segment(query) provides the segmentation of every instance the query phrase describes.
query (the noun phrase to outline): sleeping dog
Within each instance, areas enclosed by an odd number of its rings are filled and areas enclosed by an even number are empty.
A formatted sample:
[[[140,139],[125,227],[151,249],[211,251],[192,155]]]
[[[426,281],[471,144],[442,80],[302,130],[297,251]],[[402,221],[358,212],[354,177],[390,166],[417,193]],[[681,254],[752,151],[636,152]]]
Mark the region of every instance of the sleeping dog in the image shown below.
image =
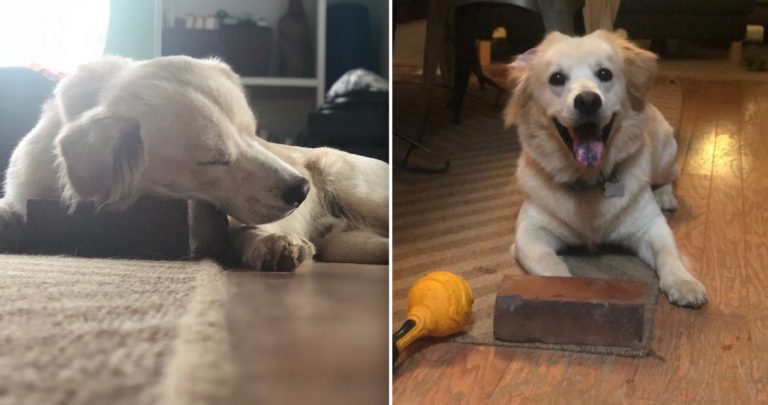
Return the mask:
[[[45,104],[39,122],[15,149],[6,175],[4,199],[0,200],[0,230],[25,219],[28,198],[60,198],[71,207],[87,199],[106,209],[123,209],[141,196],[154,196],[208,201],[230,215],[231,237],[245,265],[256,269],[289,271],[313,256],[325,261],[365,263],[386,263],[388,259],[388,165],[383,162],[327,148],[311,149],[270,143],[256,136],[256,123],[238,76],[225,64],[215,59],[201,60],[179,56],[140,61],[111,57],[81,66],[59,83],[52,99]]]

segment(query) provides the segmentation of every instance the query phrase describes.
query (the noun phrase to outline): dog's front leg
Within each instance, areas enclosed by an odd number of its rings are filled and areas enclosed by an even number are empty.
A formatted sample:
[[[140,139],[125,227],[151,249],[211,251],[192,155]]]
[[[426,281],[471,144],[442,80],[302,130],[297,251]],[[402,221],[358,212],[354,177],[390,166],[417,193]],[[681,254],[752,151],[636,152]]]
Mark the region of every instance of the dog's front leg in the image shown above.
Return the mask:
[[[386,264],[389,260],[389,246],[388,239],[373,232],[364,230],[348,230],[350,231],[333,232],[327,235],[318,241],[318,258],[323,261],[368,264]]]
[[[511,253],[528,273],[538,276],[555,276],[570,277],[571,275],[565,263],[556,255],[556,250],[562,247],[562,242],[554,235],[542,228],[537,226],[531,221],[521,217],[518,223],[515,242],[511,248]],[[521,212],[521,216],[525,214]]]
[[[691,307],[699,307],[707,303],[707,293],[705,287],[692,275],[686,269],[677,248],[672,232],[663,216],[659,214],[643,234],[636,239],[636,247],[639,258],[656,269],[660,282],[660,288],[667,296],[670,302],[677,305]]]
[[[674,211],[678,209],[678,203],[676,197],[674,196],[672,184],[668,183],[660,187],[653,191],[653,195],[656,202],[660,209],[664,211]]]
[[[290,271],[294,270],[307,259],[311,259],[315,254],[315,246],[302,236],[281,231],[277,223],[258,226],[247,226],[233,223],[230,227],[230,236],[236,251],[240,256],[243,264],[256,270],[267,271]]]

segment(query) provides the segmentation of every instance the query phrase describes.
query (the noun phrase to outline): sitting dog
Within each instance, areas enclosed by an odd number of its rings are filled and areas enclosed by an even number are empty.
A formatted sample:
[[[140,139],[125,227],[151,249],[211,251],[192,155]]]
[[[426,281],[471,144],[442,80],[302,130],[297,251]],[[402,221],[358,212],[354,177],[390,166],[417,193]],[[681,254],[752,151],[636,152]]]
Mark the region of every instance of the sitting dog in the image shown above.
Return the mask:
[[[11,223],[25,219],[28,198],[60,198],[71,207],[84,200],[94,201],[101,208],[123,209],[143,195],[208,201],[231,216],[231,237],[245,264],[256,269],[289,271],[313,255],[325,261],[385,264],[388,260],[388,165],[383,162],[327,148],[311,149],[270,143],[256,136],[256,122],[238,77],[224,62],[176,56],[140,61],[111,57],[81,66],[59,83],[52,99],[45,104],[39,122],[15,149],[6,175],[4,199],[0,200],[0,228],[9,229]]]
[[[656,108],[645,100],[653,81],[657,66],[656,55],[639,48],[618,35],[601,30],[583,37],[573,38],[557,33],[549,34],[533,53],[527,54],[527,72],[522,76],[505,112],[507,124],[516,124],[522,147],[516,178],[526,197],[518,218],[513,254],[527,272],[543,276],[570,276],[565,264],[555,252],[569,245],[585,245],[592,250],[603,243],[629,247],[646,263],[657,270],[661,289],[672,303],[684,306],[699,307],[707,301],[706,289],[686,269],[662,210],[677,208],[677,203],[672,191],[672,183],[676,176],[675,159],[677,147],[671,127]]]

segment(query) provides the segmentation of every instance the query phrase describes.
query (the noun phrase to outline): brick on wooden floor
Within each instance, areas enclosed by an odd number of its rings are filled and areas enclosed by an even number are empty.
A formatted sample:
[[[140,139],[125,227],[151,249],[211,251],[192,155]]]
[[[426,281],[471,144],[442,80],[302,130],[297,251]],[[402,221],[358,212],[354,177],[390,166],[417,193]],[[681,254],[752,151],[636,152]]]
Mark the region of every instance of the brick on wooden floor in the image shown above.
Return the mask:
[[[494,334],[496,339],[518,343],[531,342],[631,347],[639,346],[643,337],[644,317],[644,285],[641,281],[630,280],[557,277],[542,277],[507,275],[502,279],[498,290],[494,312]]]

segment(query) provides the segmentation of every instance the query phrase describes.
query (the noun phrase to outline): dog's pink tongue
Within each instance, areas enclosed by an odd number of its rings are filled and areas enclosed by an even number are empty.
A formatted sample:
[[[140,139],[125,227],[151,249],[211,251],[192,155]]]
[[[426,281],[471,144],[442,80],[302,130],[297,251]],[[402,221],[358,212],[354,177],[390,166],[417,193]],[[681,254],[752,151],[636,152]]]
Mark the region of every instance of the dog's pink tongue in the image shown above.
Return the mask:
[[[603,149],[604,145],[599,132],[597,125],[591,124],[584,124],[576,128],[573,138],[573,151],[575,160],[583,167],[593,167],[601,165],[603,156]]]
[[[580,140],[575,140],[574,143],[575,158],[580,165],[587,167],[594,167],[600,165],[602,162],[603,148],[603,142],[598,140],[588,140],[584,141]]]

